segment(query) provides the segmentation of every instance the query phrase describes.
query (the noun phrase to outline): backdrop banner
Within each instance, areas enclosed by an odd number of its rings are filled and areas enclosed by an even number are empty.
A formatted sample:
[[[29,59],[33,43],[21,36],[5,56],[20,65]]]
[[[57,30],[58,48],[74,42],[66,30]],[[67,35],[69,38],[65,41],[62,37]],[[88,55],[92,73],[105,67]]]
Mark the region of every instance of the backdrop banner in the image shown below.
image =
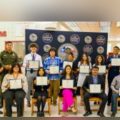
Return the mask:
[[[48,51],[49,51],[51,47],[55,47],[57,49],[58,55],[59,56],[64,60],[66,59],[66,54],[70,53],[68,52],[73,52],[73,53],[75,57],[75,61],[76,63],[80,60],[81,56],[84,52],[88,54],[91,58],[92,63],[94,63],[95,57],[98,55],[103,55],[105,58],[106,60],[107,54],[107,43],[108,35],[107,33],[103,33],[85,32],[78,32],[60,31],[52,31],[40,30],[26,29],[25,32],[25,38],[26,54],[29,53],[29,48],[30,44],[34,43],[38,45],[39,48],[38,53],[42,56],[43,60],[47,57],[48,57]]]

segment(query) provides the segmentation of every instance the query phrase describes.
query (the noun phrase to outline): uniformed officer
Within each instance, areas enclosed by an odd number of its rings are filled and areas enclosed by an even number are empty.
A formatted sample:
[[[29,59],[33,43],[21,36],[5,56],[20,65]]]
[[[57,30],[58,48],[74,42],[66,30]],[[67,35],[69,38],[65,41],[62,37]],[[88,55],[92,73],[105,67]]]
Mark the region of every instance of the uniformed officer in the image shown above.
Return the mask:
[[[5,43],[5,50],[0,53],[0,87],[4,76],[8,73],[9,73],[10,69],[11,69],[12,65],[18,62],[18,57],[16,53],[12,50],[13,46],[13,43],[10,41],[9,41]],[[2,96],[0,91],[0,106],[2,106]]]
[[[10,41],[9,41],[5,43],[5,50],[1,52],[0,57],[0,62],[4,68],[4,74],[8,73],[10,70],[13,64],[17,63],[18,61],[18,57],[16,53],[12,50],[13,46],[13,43]]]

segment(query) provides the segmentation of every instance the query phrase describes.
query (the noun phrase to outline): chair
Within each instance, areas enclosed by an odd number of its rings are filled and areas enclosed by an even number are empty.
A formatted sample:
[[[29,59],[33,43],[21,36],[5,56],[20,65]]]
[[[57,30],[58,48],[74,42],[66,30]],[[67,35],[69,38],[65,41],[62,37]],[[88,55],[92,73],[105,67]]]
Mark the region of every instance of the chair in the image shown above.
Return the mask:
[[[31,115],[32,117],[34,113],[38,111],[36,111],[34,109],[34,107],[37,101],[37,99],[36,98],[32,98],[31,103]],[[49,117],[51,115],[51,111],[50,107],[51,103],[51,99],[49,98],[47,98],[46,102],[48,105],[48,110],[43,111],[49,113]]]
[[[6,107],[5,99],[3,99],[3,116],[6,116],[6,110],[5,105]],[[24,101],[23,103],[23,114],[24,112]],[[18,113],[15,111],[13,111],[13,113]]]
[[[97,97],[92,97],[88,100],[91,101],[98,103],[101,102],[101,99]],[[92,109],[93,111],[97,111],[97,109]]]
[[[120,102],[120,97],[118,97],[117,100],[117,102]],[[120,108],[118,106],[117,110],[120,111]]]
[[[58,99],[58,112],[59,116],[61,111],[62,111],[60,107],[62,101],[62,97],[59,96]],[[77,97],[74,97],[74,106],[77,110]]]

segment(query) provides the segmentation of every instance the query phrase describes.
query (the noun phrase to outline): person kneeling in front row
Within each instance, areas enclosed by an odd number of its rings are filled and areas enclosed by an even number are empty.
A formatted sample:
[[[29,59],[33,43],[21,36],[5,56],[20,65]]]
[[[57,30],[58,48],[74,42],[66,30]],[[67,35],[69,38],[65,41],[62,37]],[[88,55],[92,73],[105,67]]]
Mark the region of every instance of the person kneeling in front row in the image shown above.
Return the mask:
[[[91,115],[92,113],[91,108],[90,110],[90,106],[89,99],[92,97],[97,97],[102,99],[102,101],[99,109],[97,115],[99,115],[101,117],[105,117],[104,115],[104,111],[107,100],[107,97],[104,90],[105,88],[104,89],[105,84],[104,86],[105,82],[104,79],[99,75],[98,74],[99,68],[97,66],[93,66],[91,73],[91,75],[87,76],[85,80],[83,85],[83,89],[85,90],[84,100],[86,111],[87,112],[83,115],[86,116]],[[94,87],[94,89],[96,85],[97,87],[97,89],[93,90],[92,88]],[[98,89],[99,89],[99,91],[97,94],[96,91]]]

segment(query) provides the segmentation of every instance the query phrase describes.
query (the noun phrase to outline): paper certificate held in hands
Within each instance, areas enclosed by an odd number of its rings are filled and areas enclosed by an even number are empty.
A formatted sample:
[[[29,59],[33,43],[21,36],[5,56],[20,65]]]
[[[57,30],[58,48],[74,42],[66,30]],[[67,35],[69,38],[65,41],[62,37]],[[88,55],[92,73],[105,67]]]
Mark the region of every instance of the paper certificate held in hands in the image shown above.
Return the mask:
[[[90,71],[90,70],[89,66],[80,66],[80,73],[89,73]]]
[[[106,66],[104,65],[98,66],[99,68],[99,73],[106,73]]]
[[[62,83],[62,87],[65,88],[73,88],[73,80],[63,80]]]
[[[50,74],[59,74],[59,66],[50,66]]]
[[[49,85],[48,84],[48,78],[45,76],[41,77],[36,77],[36,85],[41,86]]]
[[[21,79],[11,79],[10,82],[10,89],[21,89],[22,87],[22,83]]]
[[[111,62],[112,66],[120,66],[120,58],[112,58]]]
[[[101,85],[99,84],[90,84],[90,93],[101,93]]]
[[[119,97],[120,95],[120,87],[119,89]]]
[[[70,65],[72,67],[73,66],[73,62],[65,61],[64,61],[63,65],[63,69],[67,66],[65,65]]]
[[[29,63],[29,68],[32,69],[30,68],[34,69],[38,69],[39,67],[39,61],[35,60],[37,61],[34,61],[30,60]]]

